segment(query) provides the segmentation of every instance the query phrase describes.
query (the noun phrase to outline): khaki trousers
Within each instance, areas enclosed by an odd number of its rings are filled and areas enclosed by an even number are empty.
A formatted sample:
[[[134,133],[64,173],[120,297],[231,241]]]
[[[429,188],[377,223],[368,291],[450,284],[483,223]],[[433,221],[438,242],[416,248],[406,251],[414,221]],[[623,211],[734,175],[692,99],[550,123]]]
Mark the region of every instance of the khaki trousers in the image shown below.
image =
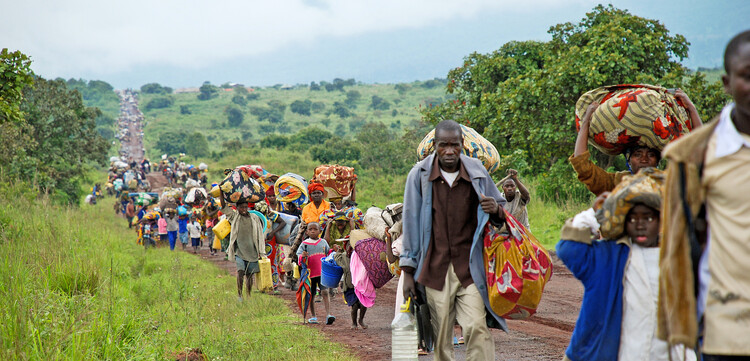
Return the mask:
[[[485,306],[477,287],[473,284],[466,288],[462,287],[451,263],[446,273],[445,282],[442,290],[436,290],[425,286],[427,302],[431,315],[431,322],[436,338],[434,353],[434,361],[454,360],[453,343],[453,330],[455,319],[462,326],[465,343],[467,347],[466,360],[494,360],[494,341],[485,320]]]

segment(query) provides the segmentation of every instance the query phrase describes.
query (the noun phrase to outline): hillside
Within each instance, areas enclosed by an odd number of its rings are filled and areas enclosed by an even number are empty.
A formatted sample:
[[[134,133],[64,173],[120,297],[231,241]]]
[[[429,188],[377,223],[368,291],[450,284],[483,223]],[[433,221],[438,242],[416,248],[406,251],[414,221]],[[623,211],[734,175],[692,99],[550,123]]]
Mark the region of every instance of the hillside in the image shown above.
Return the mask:
[[[306,127],[317,125],[341,137],[352,137],[366,122],[381,122],[400,135],[404,129],[420,120],[419,107],[442,102],[447,99],[442,82],[433,80],[423,82],[419,81],[407,84],[357,84],[344,86],[337,90],[327,91],[324,87],[313,91],[309,85],[299,85],[288,89],[280,87],[252,88],[246,93],[230,88],[217,88],[214,99],[198,100],[199,92],[168,94],[141,93],[141,108],[146,116],[145,143],[148,154],[152,157],[161,154],[156,148],[161,135],[169,131],[201,132],[209,142],[210,151],[221,151],[223,143],[229,140],[239,140],[246,144],[258,142],[269,133],[292,134]],[[239,109],[244,119],[239,126],[230,126],[226,112],[229,107]],[[164,108],[149,108],[149,104],[162,98],[171,99],[171,104]],[[296,101],[309,111],[309,115],[294,113],[292,104]]]

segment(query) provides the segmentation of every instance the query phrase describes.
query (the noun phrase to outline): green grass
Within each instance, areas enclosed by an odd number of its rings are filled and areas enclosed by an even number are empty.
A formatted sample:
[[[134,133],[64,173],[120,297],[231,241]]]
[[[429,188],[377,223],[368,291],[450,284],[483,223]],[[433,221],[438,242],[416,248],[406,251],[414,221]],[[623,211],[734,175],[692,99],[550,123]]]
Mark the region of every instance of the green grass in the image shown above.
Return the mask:
[[[189,348],[200,348],[213,360],[325,359],[344,360],[355,358],[341,345],[333,344],[315,330],[299,324],[299,315],[291,312],[282,299],[256,292],[242,303],[237,303],[235,279],[213,265],[185,252],[172,252],[163,248],[146,251],[134,243],[134,235],[127,228],[123,219],[114,217],[112,210],[113,198],[106,199],[95,206],[84,206],[79,209],[54,206],[44,199],[37,201],[24,184],[0,183],[0,245],[3,249],[0,259],[0,358],[7,360],[163,359]]]

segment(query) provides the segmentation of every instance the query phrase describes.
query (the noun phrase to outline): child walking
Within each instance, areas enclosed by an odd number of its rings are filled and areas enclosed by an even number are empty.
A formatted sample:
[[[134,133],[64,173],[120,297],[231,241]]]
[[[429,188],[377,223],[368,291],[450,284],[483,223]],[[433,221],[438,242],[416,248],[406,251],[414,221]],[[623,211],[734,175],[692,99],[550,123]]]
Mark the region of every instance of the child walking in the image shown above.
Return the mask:
[[[187,226],[188,232],[191,239],[191,244],[194,253],[197,253],[200,246],[201,240],[201,230],[202,228],[199,222],[196,220],[195,215],[192,215],[190,221]]]
[[[176,243],[177,236],[177,232],[179,229],[179,225],[176,218],[175,209],[166,209],[167,215],[166,219],[167,225],[167,232],[170,250],[174,250]]]
[[[167,244],[168,240],[167,221],[165,216],[166,212],[162,213],[158,221],[157,222],[159,238],[159,242],[158,246],[161,246]]]
[[[350,267],[350,260],[353,249],[349,241],[344,243],[345,250],[338,252],[334,255],[334,259],[339,266],[343,268],[343,277],[342,275],[343,284],[344,298],[347,305],[351,307],[351,316],[352,324],[351,329],[358,329],[359,326],[363,329],[367,329],[369,327],[363,322],[367,309],[368,308],[361,304],[356,294],[355,294]]]
[[[188,242],[188,238],[189,238],[187,225],[189,220],[187,215],[180,215],[178,219],[179,233],[179,238],[182,245],[182,249],[185,250],[187,246]]]
[[[306,321],[317,325],[318,321],[314,305],[314,299],[318,287],[323,298],[325,310],[328,315],[326,321],[327,326],[331,324],[337,319],[330,313],[330,304],[329,295],[326,288],[320,283],[321,277],[322,258],[329,254],[331,250],[325,239],[320,238],[321,229],[318,223],[308,223],[306,233],[308,237],[302,242],[296,253],[299,259],[299,264],[307,265],[310,279],[310,297],[309,306],[311,313],[311,318]]]

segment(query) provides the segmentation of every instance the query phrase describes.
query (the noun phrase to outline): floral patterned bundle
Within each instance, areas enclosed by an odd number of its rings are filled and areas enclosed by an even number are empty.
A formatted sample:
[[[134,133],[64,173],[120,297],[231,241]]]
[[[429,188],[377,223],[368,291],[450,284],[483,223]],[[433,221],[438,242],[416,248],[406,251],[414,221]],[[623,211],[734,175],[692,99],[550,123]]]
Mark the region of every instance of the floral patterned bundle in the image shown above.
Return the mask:
[[[238,168],[231,171],[222,182],[219,183],[219,187],[223,193],[226,202],[236,203],[240,202],[255,203],[265,199],[265,193],[259,183],[254,179],[245,171],[239,168]]]
[[[619,155],[632,146],[639,145],[661,150],[671,141],[689,132],[691,128],[687,111],[666,88],[643,84],[624,84],[597,88],[582,95],[576,103],[575,112],[576,129],[580,131],[580,121],[589,105],[597,101],[600,105],[593,114],[589,132],[589,144],[608,155]]]

